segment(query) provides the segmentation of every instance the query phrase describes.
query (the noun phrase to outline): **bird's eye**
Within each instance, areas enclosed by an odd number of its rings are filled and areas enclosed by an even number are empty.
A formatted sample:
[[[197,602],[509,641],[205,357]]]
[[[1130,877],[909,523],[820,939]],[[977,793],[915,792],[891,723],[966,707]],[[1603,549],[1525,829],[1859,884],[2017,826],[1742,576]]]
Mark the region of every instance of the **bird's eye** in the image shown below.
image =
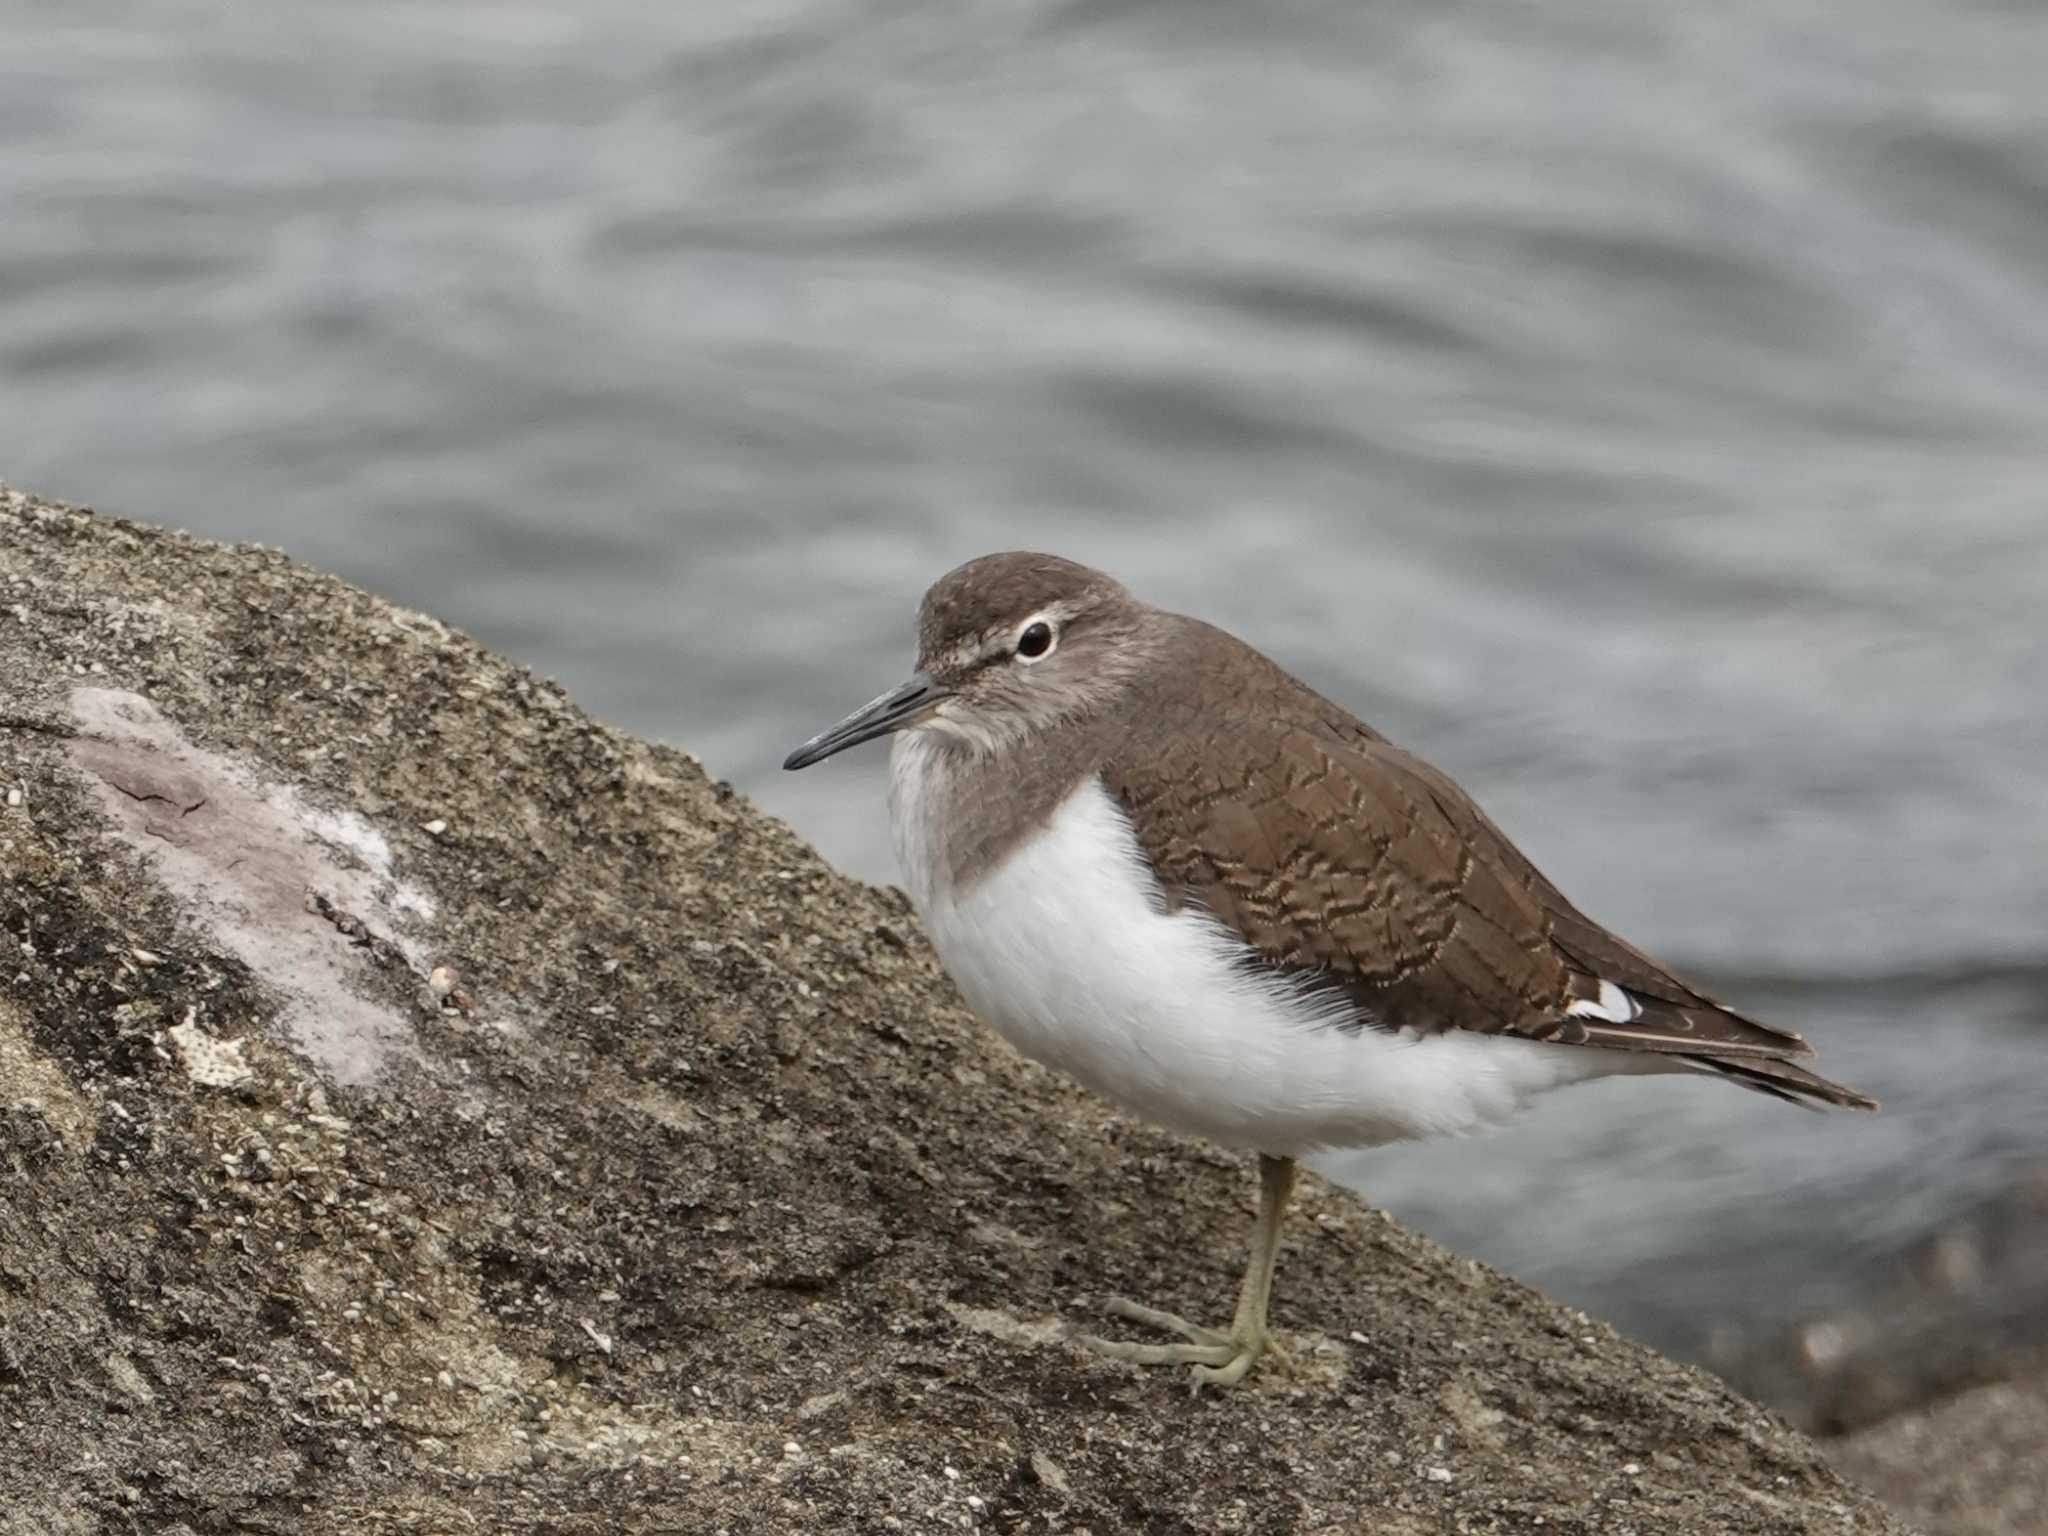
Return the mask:
[[[1054,633],[1050,623],[1040,620],[1028,624],[1017,638],[1016,653],[1021,660],[1031,661],[1043,658],[1053,647]]]

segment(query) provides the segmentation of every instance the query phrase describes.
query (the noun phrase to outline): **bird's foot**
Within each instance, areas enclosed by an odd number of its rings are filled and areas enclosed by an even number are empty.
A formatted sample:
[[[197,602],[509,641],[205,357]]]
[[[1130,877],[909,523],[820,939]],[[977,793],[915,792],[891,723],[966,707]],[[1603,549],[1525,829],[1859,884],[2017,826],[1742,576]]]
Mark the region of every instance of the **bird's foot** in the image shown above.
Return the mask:
[[[1107,1299],[1104,1309],[1117,1316],[1161,1331],[1178,1334],[1189,1342],[1178,1344],[1149,1344],[1107,1339],[1085,1334],[1074,1335],[1074,1342],[1090,1351],[1139,1365],[1189,1365],[1195,1388],[1204,1385],[1229,1386],[1241,1383],[1264,1353],[1271,1353],[1284,1364],[1292,1365],[1288,1355],[1262,1327],[1225,1331],[1197,1325],[1177,1315],[1117,1296]]]

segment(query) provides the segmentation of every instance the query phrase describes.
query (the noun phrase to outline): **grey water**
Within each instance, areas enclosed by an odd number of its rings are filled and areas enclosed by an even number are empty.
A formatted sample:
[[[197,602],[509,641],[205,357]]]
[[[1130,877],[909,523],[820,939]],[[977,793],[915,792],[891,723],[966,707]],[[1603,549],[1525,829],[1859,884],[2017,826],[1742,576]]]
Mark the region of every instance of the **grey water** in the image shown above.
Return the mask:
[[[0,477],[115,512],[274,545],[453,622],[566,683],[599,716],[685,746],[856,874],[890,880],[878,748],[797,777],[777,772],[787,748],[906,671],[917,594],[958,559],[996,547],[1045,547],[1114,569],[1144,596],[1227,624],[1455,775],[1584,907],[1730,996],[1815,1038],[1828,1071],[1886,1099],[1881,1118],[1815,1117],[1706,1083],[1603,1085],[1557,1098],[1506,1133],[1348,1160],[1344,1172],[1400,1216],[1665,1343],[1698,1353],[1716,1329],[1834,1304],[1890,1251],[2048,1156],[2048,21],[2026,4],[1872,0],[1853,8],[1564,0],[1538,5],[763,0],[748,6],[385,0],[354,4],[0,0]]]

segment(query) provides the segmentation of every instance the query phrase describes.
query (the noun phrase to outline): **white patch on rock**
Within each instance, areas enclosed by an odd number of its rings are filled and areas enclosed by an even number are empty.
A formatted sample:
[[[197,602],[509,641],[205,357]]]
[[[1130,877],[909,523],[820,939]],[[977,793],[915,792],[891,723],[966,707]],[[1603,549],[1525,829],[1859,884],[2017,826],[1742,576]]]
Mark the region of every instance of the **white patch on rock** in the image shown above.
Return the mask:
[[[425,970],[401,924],[433,914],[432,898],[393,876],[391,847],[381,832],[358,814],[312,806],[290,785],[266,781],[251,764],[199,747],[147,699],[130,692],[83,686],[72,692],[69,705],[82,733],[68,744],[68,757],[97,793],[116,837],[146,859],[187,918],[289,1000],[280,1021],[290,1044],[341,1085],[366,1085],[399,1053],[413,1050],[413,1027],[403,1014],[356,991],[370,963],[329,920],[307,909],[307,891],[318,891]]]
[[[392,906],[427,921],[433,918],[436,908],[431,896],[413,885],[396,880],[392,873],[392,850],[383,833],[355,811],[307,806],[292,787],[280,784],[271,791],[288,803],[315,839],[341,849],[359,860],[372,877],[388,889],[383,893]]]
[[[203,1086],[234,1088],[250,1080],[255,1074],[241,1057],[243,1042],[215,1039],[198,1028],[189,1012],[186,1019],[167,1032],[189,1077]]]

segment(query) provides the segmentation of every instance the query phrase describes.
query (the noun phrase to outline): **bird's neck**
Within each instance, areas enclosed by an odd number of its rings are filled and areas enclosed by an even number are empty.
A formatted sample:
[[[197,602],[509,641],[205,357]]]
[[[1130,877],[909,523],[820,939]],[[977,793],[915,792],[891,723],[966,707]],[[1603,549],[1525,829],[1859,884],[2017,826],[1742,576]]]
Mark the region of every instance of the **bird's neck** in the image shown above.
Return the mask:
[[[940,732],[922,728],[898,733],[891,749],[889,805],[897,852],[913,902],[924,913],[937,901],[956,899],[1046,826],[1057,809],[1079,786],[1100,772],[1107,731],[1096,721],[1074,720],[989,751],[978,750]]]

